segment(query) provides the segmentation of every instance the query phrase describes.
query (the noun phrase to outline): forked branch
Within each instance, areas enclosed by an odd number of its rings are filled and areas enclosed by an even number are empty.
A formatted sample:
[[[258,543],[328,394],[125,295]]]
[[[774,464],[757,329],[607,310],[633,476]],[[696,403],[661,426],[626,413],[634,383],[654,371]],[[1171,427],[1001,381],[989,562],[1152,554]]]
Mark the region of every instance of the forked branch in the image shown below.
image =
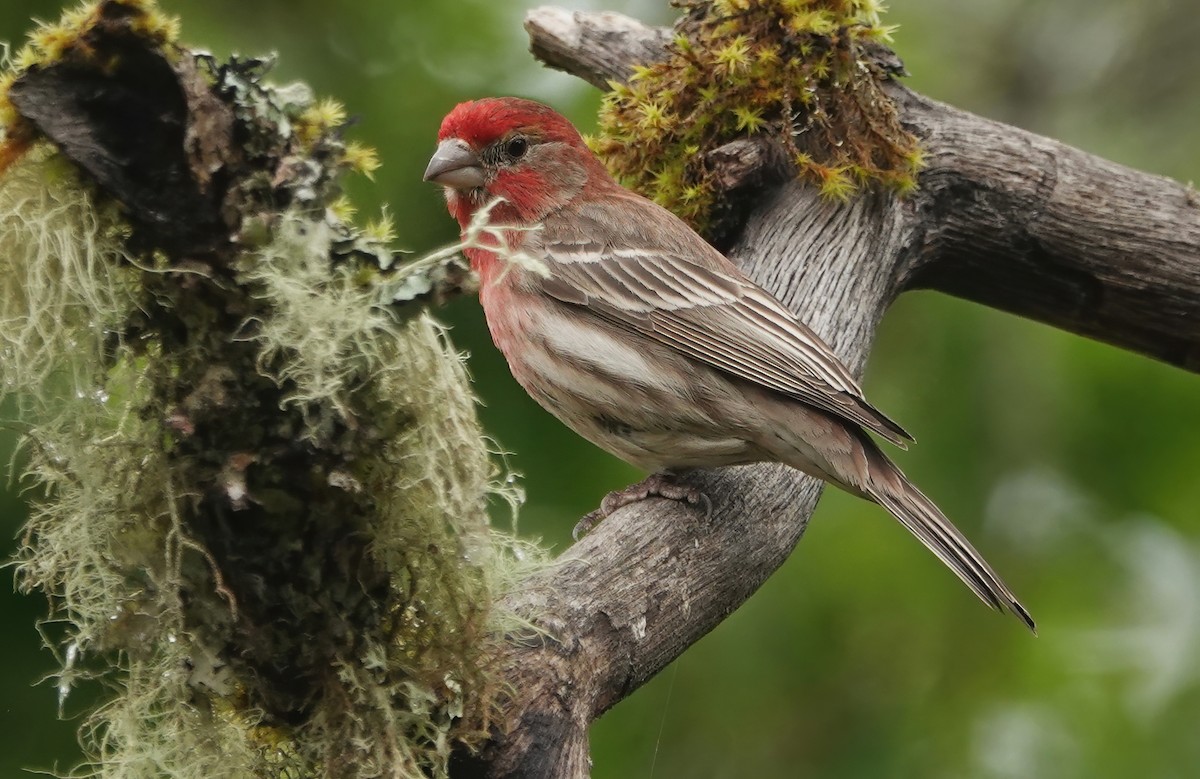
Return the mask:
[[[1195,191],[1170,180],[1134,171],[1051,140],[952,108],[891,84],[903,121],[921,140],[928,158],[917,195],[903,201],[876,194],[840,206],[819,199],[812,188],[793,183],[750,193],[759,201],[730,254],[748,273],[794,308],[856,372],[861,372],[877,326],[891,300],[907,288],[930,287],[1023,315],[1194,370],[1200,369],[1200,207]],[[592,721],[657,673],[737,608],[783,563],[799,540],[820,493],[819,483],[780,466],[749,466],[695,474],[691,477],[713,500],[711,517],[679,503],[650,500],[615,513],[543,574],[509,597],[510,605],[539,618],[552,639],[510,641],[504,661],[514,694],[503,728],[482,756],[461,761],[455,775],[581,777],[589,775],[587,732]],[[532,10],[525,21],[534,53],[546,63],[600,86],[662,56],[671,34],[617,14],[577,12],[545,7]],[[743,145],[726,152],[742,166],[736,176],[752,177],[757,159],[769,166],[773,158]]]

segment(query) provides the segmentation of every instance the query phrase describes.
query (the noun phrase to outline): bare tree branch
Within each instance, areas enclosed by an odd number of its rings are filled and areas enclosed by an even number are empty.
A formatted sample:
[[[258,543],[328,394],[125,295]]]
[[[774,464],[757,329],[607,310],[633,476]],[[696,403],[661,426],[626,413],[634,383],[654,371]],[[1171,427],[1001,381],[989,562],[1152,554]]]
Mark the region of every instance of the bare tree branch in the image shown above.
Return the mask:
[[[1193,189],[1169,179],[1130,169],[1044,137],[982,118],[897,87],[903,115],[921,137],[930,158],[920,179],[922,190],[916,202],[924,235],[920,258],[905,286],[937,289],[1101,340],[1193,371],[1200,370],[1200,198]]]
[[[840,207],[820,200],[811,189],[791,182],[766,193],[729,255],[747,272],[800,313],[852,369],[861,374],[878,323],[893,298],[906,288],[931,287],[1089,335],[1194,370],[1200,367],[1200,213],[1195,192],[1166,179],[1131,170],[1042,137],[968,114],[892,85],[904,121],[922,140],[929,158],[918,195],[902,203],[877,194]],[[526,588],[508,597],[509,606],[538,617],[551,638],[530,640],[514,637],[503,660],[514,694],[503,728],[483,755],[458,765],[458,775],[560,777],[588,776],[587,730],[591,722],[662,669],[745,601],[786,559],[802,535],[820,492],[819,483],[781,466],[750,466],[694,474],[692,478],[714,501],[710,518],[681,503],[653,500],[630,506],[613,515]],[[545,7],[532,10],[525,21],[535,56],[604,89],[609,79],[627,78],[632,65],[660,59],[671,34],[613,13],[574,12]],[[733,178],[753,181],[756,159],[771,165],[772,155],[743,144],[720,151],[736,162]]]
[[[672,35],[669,29],[648,27],[636,20],[618,13],[574,11],[548,6],[532,9],[526,16],[525,27],[530,37],[532,54],[549,66],[578,77],[602,89],[607,89],[609,80],[623,80],[631,76],[633,65],[650,63],[662,58]]]

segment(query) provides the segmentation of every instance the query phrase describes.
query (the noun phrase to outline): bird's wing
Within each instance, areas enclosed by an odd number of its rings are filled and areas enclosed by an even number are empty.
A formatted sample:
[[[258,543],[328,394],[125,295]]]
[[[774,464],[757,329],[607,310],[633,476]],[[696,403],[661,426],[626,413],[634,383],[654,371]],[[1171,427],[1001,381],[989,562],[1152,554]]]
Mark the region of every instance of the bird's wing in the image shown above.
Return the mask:
[[[534,282],[547,294],[563,302],[585,308],[615,324],[647,336],[713,368],[767,388],[864,427],[901,447],[913,438],[898,425],[865,401],[861,388],[823,340],[771,295],[753,283],[680,222],[665,230],[686,246],[665,248],[661,229],[654,237],[638,229],[638,248],[614,248],[579,235],[549,233],[538,237],[536,253],[546,262],[550,274]],[[683,228],[687,238],[670,228]]]

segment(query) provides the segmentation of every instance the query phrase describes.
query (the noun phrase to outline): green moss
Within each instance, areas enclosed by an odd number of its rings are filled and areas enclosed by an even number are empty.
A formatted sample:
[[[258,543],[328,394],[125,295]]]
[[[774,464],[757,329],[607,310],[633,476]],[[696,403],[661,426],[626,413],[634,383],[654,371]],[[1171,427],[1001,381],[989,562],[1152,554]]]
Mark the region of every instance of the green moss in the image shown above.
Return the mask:
[[[917,140],[902,127],[882,85],[891,76],[862,55],[867,42],[888,40],[892,29],[879,23],[880,4],[874,0],[691,0],[664,62],[636,69],[627,84],[613,82],[601,109],[599,134],[591,143],[621,182],[646,194],[703,230],[710,226],[718,194],[703,154],[740,137],[763,134],[777,141],[788,153],[800,177],[816,184],[827,197],[845,201],[864,185],[879,185],[903,194],[915,189],[920,160]]]

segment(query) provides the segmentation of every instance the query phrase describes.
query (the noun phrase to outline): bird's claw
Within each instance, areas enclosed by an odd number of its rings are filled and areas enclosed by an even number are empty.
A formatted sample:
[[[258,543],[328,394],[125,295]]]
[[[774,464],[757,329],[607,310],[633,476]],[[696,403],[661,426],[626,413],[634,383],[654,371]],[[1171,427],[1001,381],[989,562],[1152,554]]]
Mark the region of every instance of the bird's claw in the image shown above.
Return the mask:
[[[620,490],[610,492],[601,502],[600,507],[584,516],[577,524],[572,532],[573,540],[578,540],[611,514],[623,507],[653,497],[658,497],[683,502],[703,508],[705,519],[712,516],[712,502],[708,495],[696,488],[673,480],[669,474],[655,473],[640,482]]]
[[[607,516],[603,511],[603,508],[598,508],[583,516],[575,526],[572,531],[572,537],[574,541],[579,541],[582,537],[588,533]]]

